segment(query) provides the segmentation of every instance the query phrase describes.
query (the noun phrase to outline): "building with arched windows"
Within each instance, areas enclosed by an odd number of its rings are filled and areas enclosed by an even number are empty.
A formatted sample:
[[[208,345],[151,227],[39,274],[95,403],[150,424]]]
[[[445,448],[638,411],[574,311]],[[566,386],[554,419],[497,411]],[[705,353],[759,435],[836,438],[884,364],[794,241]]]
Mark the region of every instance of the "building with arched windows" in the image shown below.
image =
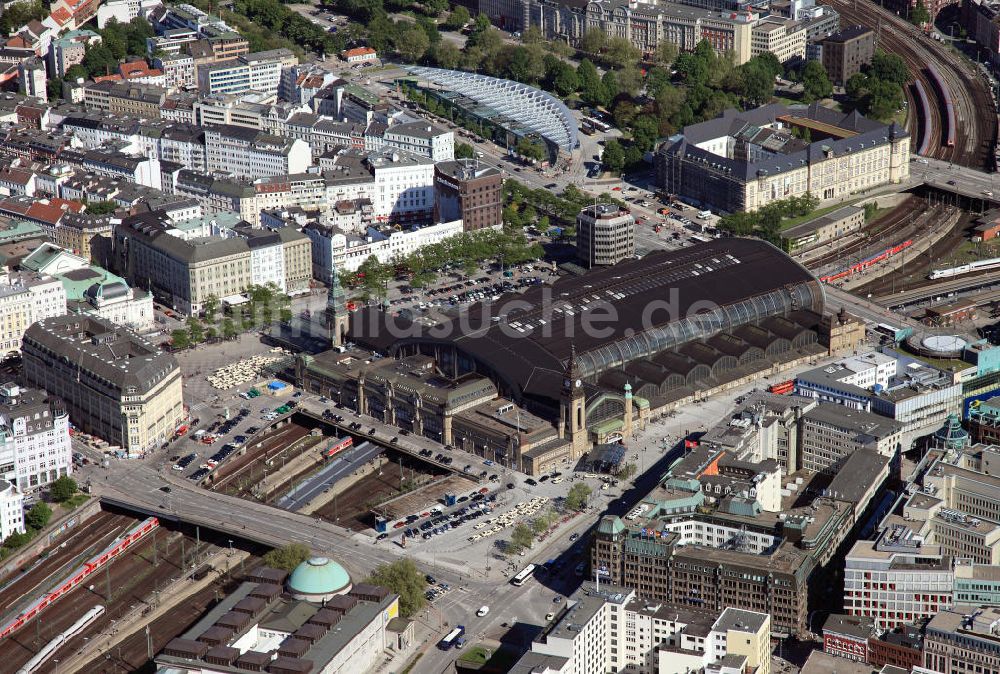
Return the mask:
[[[826,352],[830,322],[823,320],[824,289],[811,273],[767,242],[732,237],[676,251],[655,251],[638,260],[629,260],[485,303],[462,309],[453,319],[429,328],[375,308],[352,313],[347,340],[387,360],[421,363],[422,374],[409,384],[396,382],[393,395],[378,394],[383,417],[396,408],[422,425],[406,429],[434,437],[448,435],[444,422],[429,421],[470,405],[456,394],[474,380],[489,381],[491,394],[476,401],[475,405],[498,397],[555,426],[561,439],[570,441],[569,457],[577,458],[594,444],[621,441],[658,410],[667,410]],[[356,403],[357,380],[364,380],[367,392],[381,385],[373,374],[389,372],[385,365],[333,352],[303,359],[298,377],[308,388],[350,406]],[[430,413],[432,396],[416,396],[423,402],[404,401],[403,389],[416,390],[431,380],[450,395]],[[393,377],[414,378],[415,367],[392,367]]]

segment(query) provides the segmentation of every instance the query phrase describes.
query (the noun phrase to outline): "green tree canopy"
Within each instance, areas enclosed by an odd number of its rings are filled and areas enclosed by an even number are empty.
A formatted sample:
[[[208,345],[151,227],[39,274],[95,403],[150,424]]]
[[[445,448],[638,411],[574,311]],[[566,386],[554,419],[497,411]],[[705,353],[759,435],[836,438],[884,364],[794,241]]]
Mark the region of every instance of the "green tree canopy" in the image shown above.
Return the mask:
[[[866,72],[870,76],[876,79],[893,82],[901,87],[908,82],[911,78],[910,72],[902,58],[896,54],[891,54],[879,49],[875,51],[871,64]]]
[[[460,159],[464,158],[469,159],[475,157],[475,150],[473,146],[469,144],[460,142],[455,145],[454,153],[455,159]]]
[[[413,25],[404,30],[396,46],[397,52],[403,61],[414,63],[419,61],[427,51],[430,46],[430,41],[425,31],[419,25]]]
[[[592,491],[591,488],[581,481],[573,484],[567,494],[565,502],[566,507],[571,510],[582,510],[586,505]]]
[[[534,535],[528,525],[522,522],[513,529],[508,543],[507,550],[509,554],[518,554],[521,550],[528,549],[532,546],[534,539]]]
[[[801,76],[803,88],[803,98],[805,102],[811,102],[829,97],[832,94],[833,88],[828,76],[826,70],[820,61],[816,60],[808,60],[803,68]]]
[[[292,543],[280,548],[276,548],[269,551],[263,556],[262,561],[266,566],[291,572],[300,564],[308,559],[311,555],[311,551],[307,545],[300,543]]]
[[[75,480],[67,476],[63,476],[52,482],[49,488],[49,492],[52,499],[57,502],[61,503],[68,500],[74,496],[78,490],[78,486]]]
[[[457,30],[463,28],[471,19],[468,9],[463,6],[458,5],[449,15],[443,24],[443,27],[449,30]]]
[[[171,344],[174,349],[179,350],[188,348],[191,344],[189,332],[184,329],[176,329],[171,332]]]
[[[603,51],[608,42],[607,37],[604,31],[598,28],[588,28],[580,39],[579,44],[579,49],[583,52],[590,54],[597,54]]]
[[[620,173],[624,169],[625,161],[624,150],[619,142],[614,139],[610,139],[605,142],[604,150],[602,156],[602,162],[606,170],[616,173]]]
[[[427,584],[425,574],[418,569],[412,559],[405,558],[377,567],[366,582],[384,587],[399,595],[400,613],[402,617],[411,617],[422,609],[426,601],[424,594]]]
[[[48,523],[52,515],[52,511],[48,504],[40,501],[36,503],[29,509],[24,518],[25,524],[28,528],[36,531],[44,528]]]
[[[434,61],[439,67],[447,69],[455,69],[461,61],[462,55],[457,46],[451,42],[446,40],[442,40],[432,48],[432,54]]]

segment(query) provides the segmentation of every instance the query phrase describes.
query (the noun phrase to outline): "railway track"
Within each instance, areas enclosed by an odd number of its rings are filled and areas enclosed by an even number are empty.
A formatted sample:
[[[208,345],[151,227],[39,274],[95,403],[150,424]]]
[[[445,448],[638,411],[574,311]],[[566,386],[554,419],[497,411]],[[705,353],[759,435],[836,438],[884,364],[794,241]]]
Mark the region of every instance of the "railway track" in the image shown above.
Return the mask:
[[[932,137],[939,139],[948,131],[942,128],[942,111],[946,108],[932,79],[925,71],[929,64],[935,64],[943,81],[950,90],[955,117],[954,147],[931,143],[931,156],[970,167],[993,170],[993,155],[997,137],[997,120],[995,103],[988,88],[973,67],[949,52],[942,44],[932,41],[916,28],[901,18],[869,2],[857,6],[854,1],[831,0],[831,4],[836,8],[846,22],[871,26],[876,23],[881,23],[879,47],[901,56],[915,79],[919,80],[929,97],[933,118],[927,128]],[[919,137],[919,121],[912,114],[908,126],[914,140]],[[911,90],[906,88],[911,110],[919,110],[919,102]]]
[[[926,203],[916,197],[910,197],[891,212],[878,219],[869,227],[864,230],[864,237],[845,246],[813,260],[805,265],[811,270],[818,271],[834,265],[847,267],[850,262],[863,258],[868,250],[882,246],[891,245],[907,238],[915,231],[912,224],[927,210]]]
[[[90,555],[101,549],[121,533],[133,520],[127,516],[101,512],[71,533],[44,559],[38,561],[22,574],[15,574],[4,581],[4,585],[0,592],[0,606],[4,615],[14,612],[20,602],[27,603],[26,596],[33,597],[50,589],[48,585],[55,584],[63,575],[68,573]]]
[[[85,612],[97,604],[106,605],[107,611],[85,630],[66,643],[60,651],[63,655],[78,651],[93,635],[125,617],[142,611],[150,603],[154,591],[162,590],[184,573],[180,557],[185,554],[189,565],[193,555],[201,555],[214,546],[202,540],[200,547],[188,537],[186,551],[181,544],[182,534],[177,532],[159,531],[140,543],[135,548],[113,562],[94,578],[92,585],[81,585],[75,588],[61,600],[57,608],[42,614],[28,625],[0,642],[0,662],[4,663],[3,671],[15,671],[37,653],[48,641],[68,627]],[[51,661],[39,670],[43,672],[53,671],[55,661]],[[111,601],[106,601],[109,586],[112,592]]]

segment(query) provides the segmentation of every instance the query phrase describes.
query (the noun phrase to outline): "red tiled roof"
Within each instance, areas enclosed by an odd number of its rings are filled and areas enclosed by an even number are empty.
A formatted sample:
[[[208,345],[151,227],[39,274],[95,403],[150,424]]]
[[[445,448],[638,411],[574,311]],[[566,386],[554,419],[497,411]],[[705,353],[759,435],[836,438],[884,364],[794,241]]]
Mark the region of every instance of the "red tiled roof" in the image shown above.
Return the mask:
[[[376,54],[376,50],[368,47],[358,47],[343,52],[343,56],[347,58],[355,56],[372,55]]]
[[[52,19],[60,26],[64,25],[72,19],[72,16],[68,10],[62,7],[60,7],[51,12]]]
[[[149,65],[144,61],[139,60],[121,64],[119,69],[121,74],[126,78],[136,76],[136,73],[143,73],[149,70]]]
[[[94,78],[94,82],[98,83],[106,81],[118,81],[123,79],[121,75],[116,73],[103,76],[98,76]]]
[[[53,197],[47,200],[52,204],[58,206],[64,210],[68,210],[74,213],[79,213],[83,211],[84,206],[81,202]]]
[[[25,185],[30,181],[34,174],[30,171],[12,167],[5,169],[0,169],[0,180],[14,184],[21,185]]]

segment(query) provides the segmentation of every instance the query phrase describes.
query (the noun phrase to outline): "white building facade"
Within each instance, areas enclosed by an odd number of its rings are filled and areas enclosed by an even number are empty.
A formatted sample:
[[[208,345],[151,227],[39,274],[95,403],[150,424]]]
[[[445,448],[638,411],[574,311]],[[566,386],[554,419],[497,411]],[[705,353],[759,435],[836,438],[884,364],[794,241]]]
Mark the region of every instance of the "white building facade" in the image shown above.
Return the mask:
[[[60,281],[49,276],[30,273],[21,273],[11,274],[0,271],[0,357],[20,351],[23,334],[31,324],[44,318],[63,315],[67,312],[66,292]]]
[[[72,473],[72,454],[69,431],[69,416],[60,401],[48,399],[42,390],[26,390],[14,384],[6,384],[0,388],[0,478],[17,485],[21,492],[34,492],[59,478]]]
[[[25,533],[24,516],[24,496],[17,488],[15,484],[6,480],[0,480],[0,540],[4,540],[14,533]]]

